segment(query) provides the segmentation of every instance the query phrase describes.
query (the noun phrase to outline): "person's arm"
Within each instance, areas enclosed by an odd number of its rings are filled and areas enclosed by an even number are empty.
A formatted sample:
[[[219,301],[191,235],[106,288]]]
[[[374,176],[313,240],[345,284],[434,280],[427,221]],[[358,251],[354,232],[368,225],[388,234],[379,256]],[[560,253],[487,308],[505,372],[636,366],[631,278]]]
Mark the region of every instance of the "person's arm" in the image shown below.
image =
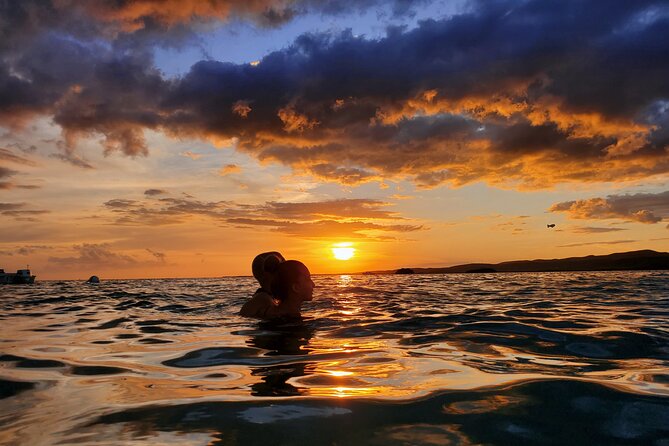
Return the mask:
[[[241,309],[239,314],[242,316],[262,319],[276,317],[278,309],[271,295],[266,292],[262,291],[260,292],[256,292],[251,299],[244,304]]]

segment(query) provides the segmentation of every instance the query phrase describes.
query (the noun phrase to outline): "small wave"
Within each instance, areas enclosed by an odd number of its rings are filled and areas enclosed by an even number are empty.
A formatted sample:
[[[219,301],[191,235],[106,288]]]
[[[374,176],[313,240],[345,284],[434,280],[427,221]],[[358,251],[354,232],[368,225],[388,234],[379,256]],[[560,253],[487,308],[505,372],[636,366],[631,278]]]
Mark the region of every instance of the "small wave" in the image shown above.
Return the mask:
[[[187,368],[206,367],[228,365],[268,365],[286,362],[285,359],[277,358],[260,357],[261,351],[253,348],[235,347],[227,347],[223,348],[207,348],[189,352],[181,357],[165,361],[161,364],[172,367]]]
[[[73,366],[71,369],[71,374],[76,375],[88,376],[95,375],[113,375],[117,374],[130,372],[129,370],[122,368],[117,367],[101,366]]]
[[[129,322],[133,319],[126,317],[122,317],[120,318],[114,319],[95,327],[91,327],[91,329],[96,330],[103,330],[115,328],[125,322]]]
[[[452,328],[451,331],[458,332],[464,331],[469,332],[493,333],[516,334],[521,334],[534,336],[542,340],[559,342],[566,340],[567,336],[565,334],[520,323],[509,323],[475,322],[477,323],[461,324]]]
[[[8,398],[16,395],[22,392],[33,389],[35,386],[35,384],[31,382],[19,381],[15,381],[3,379],[0,379],[0,399]]]
[[[338,407],[311,407],[296,405],[271,405],[264,407],[256,407],[247,409],[239,413],[238,417],[250,423],[259,424],[276,423],[291,420],[314,417],[322,418],[326,418],[338,415],[344,415],[353,413],[349,409]]]

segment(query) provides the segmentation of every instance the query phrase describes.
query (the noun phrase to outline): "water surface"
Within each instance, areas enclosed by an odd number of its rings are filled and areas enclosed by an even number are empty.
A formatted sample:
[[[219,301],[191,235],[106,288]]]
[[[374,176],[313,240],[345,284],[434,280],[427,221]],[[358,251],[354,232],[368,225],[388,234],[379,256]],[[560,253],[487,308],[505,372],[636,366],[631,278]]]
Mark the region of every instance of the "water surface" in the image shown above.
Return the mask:
[[[239,317],[237,311],[255,288],[252,278],[108,281],[95,285],[69,281],[0,288],[0,443],[9,445],[92,444],[181,444],[191,445],[284,444],[376,444],[380,445],[495,444],[669,444],[669,274],[665,272],[617,272],[613,273],[546,273],[365,276],[316,276],[316,300],[304,306],[304,323],[267,324]]]

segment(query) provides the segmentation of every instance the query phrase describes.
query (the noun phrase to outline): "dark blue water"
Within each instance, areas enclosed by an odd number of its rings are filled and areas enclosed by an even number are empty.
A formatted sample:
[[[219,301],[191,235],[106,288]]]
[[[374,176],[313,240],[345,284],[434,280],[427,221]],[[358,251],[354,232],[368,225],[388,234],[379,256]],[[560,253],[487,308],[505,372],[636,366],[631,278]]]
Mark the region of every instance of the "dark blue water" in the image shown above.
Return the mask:
[[[669,274],[662,272],[617,272],[613,273],[547,273],[381,276],[316,276],[316,300],[304,307],[304,323],[266,324],[242,318],[235,313],[256,287],[250,278],[183,280],[108,281],[93,286],[78,282],[40,282],[33,286],[0,287],[0,445],[92,444],[267,445],[283,444],[370,445],[515,444],[634,444],[669,445]]]

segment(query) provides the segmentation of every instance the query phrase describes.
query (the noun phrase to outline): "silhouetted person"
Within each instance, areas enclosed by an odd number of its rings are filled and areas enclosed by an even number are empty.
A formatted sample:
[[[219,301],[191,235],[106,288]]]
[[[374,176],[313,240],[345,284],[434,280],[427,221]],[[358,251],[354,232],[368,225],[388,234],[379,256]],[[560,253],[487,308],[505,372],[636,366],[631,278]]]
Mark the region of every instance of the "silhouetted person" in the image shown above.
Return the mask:
[[[271,319],[280,317],[278,302],[272,294],[271,287],[279,265],[286,260],[279,252],[266,252],[255,257],[252,263],[252,272],[261,287],[253,294],[252,298],[243,305],[240,311],[241,316],[263,319]]]
[[[278,301],[278,311],[281,317],[300,317],[302,303],[313,299],[313,290],[315,286],[308,269],[303,263],[295,260],[289,260],[279,264],[272,286],[272,293]]]

